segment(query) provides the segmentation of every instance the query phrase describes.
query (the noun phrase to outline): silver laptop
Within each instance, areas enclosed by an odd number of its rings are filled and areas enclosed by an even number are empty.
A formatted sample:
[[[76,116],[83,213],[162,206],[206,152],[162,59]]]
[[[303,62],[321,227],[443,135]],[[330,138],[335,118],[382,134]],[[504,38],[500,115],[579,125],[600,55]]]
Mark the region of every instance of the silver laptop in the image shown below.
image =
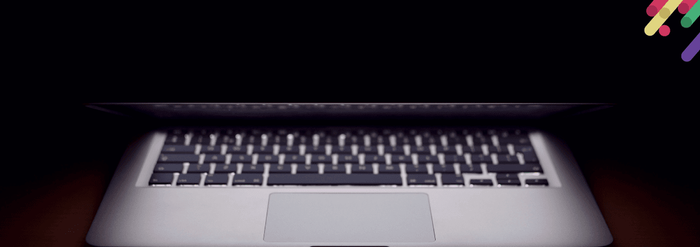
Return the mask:
[[[549,133],[537,128],[537,124],[548,119],[586,113],[611,106],[607,104],[577,104],[343,103],[302,104],[220,103],[180,104],[176,103],[100,103],[87,105],[95,109],[136,118],[163,126],[145,135],[127,149],[114,175],[86,238],[88,243],[97,246],[601,246],[612,243],[612,237],[580,170],[566,145]]]

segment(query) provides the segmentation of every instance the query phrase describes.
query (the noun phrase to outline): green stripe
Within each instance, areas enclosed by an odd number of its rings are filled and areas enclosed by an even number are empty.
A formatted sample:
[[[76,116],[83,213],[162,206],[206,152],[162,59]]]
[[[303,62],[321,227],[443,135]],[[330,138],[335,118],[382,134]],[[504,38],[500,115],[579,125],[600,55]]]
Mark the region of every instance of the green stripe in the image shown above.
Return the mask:
[[[699,1],[690,9],[682,19],[681,21],[681,25],[685,28],[689,28],[697,19],[700,14],[700,1]]]

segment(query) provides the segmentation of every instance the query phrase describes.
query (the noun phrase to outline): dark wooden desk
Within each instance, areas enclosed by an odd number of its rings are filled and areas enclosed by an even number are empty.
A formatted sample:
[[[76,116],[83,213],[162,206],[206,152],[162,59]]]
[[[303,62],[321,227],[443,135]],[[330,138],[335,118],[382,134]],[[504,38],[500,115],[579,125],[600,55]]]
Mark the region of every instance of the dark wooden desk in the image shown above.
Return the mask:
[[[635,108],[623,108],[607,113],[553,123],[550,128],[568,142],[575,155],[614,237],[613,246],[700,246],[700,219],[698,203],[698,192],[695,175],[689,169],[698,163],[680,163],[669,152],[677,149],[672,147],[666,148],[649,141],[659,139],[648,135],[638,136],[634,131],[651,130],[648,123],[638,122],[645,119]],[[6,246],[86,246],[85,237],[116,166],[126,146],[149,128],[136,122],[73,106],[69,112],[62,112],[61,117],[65,122],[56,124],[56,128],[66,133],[63,144],[48,145],[49,152],[24,153],[31,161],[21,165],[7,164],[11,172],[19,175],[11,179],[3,179],[0,224],[0,243]],[[658,173],[659,166],[670,173]]]

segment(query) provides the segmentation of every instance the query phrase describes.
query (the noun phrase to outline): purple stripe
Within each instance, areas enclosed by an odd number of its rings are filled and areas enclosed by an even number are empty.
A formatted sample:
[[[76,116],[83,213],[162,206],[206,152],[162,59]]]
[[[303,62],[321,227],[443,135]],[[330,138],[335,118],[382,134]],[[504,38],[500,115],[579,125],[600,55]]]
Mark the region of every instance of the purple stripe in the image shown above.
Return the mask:
[[[697,54],[700,49],[700,33],[698,33],[698,34],[694,39],[684,51],[681,56],[684,61],[687,62],[691,61],[696,54]]]

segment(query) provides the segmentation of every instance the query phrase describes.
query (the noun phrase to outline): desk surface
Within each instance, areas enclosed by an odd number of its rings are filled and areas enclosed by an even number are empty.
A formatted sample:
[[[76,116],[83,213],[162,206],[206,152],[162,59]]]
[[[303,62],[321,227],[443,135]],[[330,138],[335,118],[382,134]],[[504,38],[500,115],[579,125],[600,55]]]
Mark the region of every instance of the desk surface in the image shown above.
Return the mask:
[[[614,238],[613,246],[700,246],[700,224],[700,209],[698,202],[698,190],[691,180],[693,176],[687,172],[691,163],[684,163],[668,152],[681,152],[682,147],[672,148],[650,142],[659,140],[649,133],[646,124],[634,125],[648,120],[634,108],[622,106],[617,109],[582,118],[552,124],[553,131],[568,142],[587,180]],[[3,213],[0,217],[0,241],[14,245],[39,246],[86,246],[85,237],[118,162],[126,146],[134,139],[149,129],[129,120],[121,119],[88,109],[73,107],[70,111],[60,113],[66,121],[56,127],[70,134],[62,144],[51,145],[47,154],[40,157],[27,153],[36,162],[19,167],[9,168],[14,174],[22,174],[9,180],[1,180],[3,199],[0,205]],[[659,173],[659,168],[667,172]]]

